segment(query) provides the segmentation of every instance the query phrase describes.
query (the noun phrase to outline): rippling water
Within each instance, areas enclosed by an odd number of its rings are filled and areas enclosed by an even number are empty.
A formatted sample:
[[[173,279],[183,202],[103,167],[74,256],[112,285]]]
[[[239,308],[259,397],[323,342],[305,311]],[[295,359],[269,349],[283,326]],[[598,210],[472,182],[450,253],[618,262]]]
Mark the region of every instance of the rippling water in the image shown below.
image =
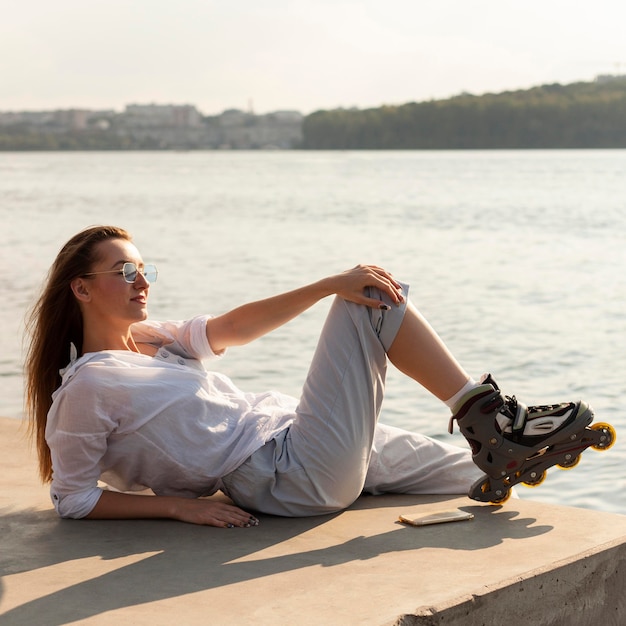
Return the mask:
[[[619,403],[625,389],[626,361],[626,151],[547,151],[467,152],[249,152],[137,153],[0,153],[1,273],[0,416],[20,417],[23,319],[58,249],[74,232],[94,223],[113,223],[130,229],[145,260],[159,264],[159,281],[151,291],[151,317],[182,318],[198,312],[221,312],[248,299],[271,295],[362,262],[378,263],[410,283],[412,297],[474,377],[491,370],[505,392],[531,404],[585,398],[594,406],[598,420],[611,422],[619,432],[626,419]],[[275,333],[245,348],[232,349],[220,366],[244,388],[256,391],[274,387],[297,396],[329,302],[323,302]],[[608,453],[586,452],[578,468],[569,472],[552,469],[540,489],[519,488],[521,497],[626,513],[623,471],[626,444],[620,440]],[[382,420],[446,439],[447,409],[394,371],[390,373]],[[451,440],[464,443],[458,432]]]

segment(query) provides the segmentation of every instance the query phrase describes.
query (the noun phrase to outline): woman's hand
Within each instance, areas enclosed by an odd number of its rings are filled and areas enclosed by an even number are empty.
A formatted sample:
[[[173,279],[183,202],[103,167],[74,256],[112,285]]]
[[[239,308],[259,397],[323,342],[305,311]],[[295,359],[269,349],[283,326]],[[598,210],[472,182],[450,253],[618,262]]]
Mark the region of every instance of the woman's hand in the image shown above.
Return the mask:
[[[368,287],[374,287],[387,294],[393,303],[398,304],[404,301],[401,285],[393,277],[389,272],[377,266],[369,265],[357,265],[357,266],[338,275],[326,279],[333,293],[346,300],[374,308],[381,308],[381,301],[375,298],[367,297],[364,290]]]
[[[259,523],[258,519],[236,506],[223,502],[206,499],[180,499],[176,504],[175,509],[174,518],[180,521],[196,524],[227,528],[257,526]]]

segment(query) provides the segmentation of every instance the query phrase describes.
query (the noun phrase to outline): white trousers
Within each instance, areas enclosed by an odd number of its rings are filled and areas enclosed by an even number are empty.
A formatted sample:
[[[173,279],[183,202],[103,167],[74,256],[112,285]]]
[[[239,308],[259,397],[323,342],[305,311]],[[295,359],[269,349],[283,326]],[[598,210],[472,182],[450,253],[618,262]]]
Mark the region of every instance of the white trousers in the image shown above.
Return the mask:
[[[385,296],[374,289],[371,294],[392,306],[389,311],[368,308],[336,298],[331,307],[307,376],[294,423],[254,453],[236,470],[223,478],[224,490],[239,506],[275,515],[302,516],[325,514],[347,508],[361,493],[464,494],[481,473],[472,461],[469,449],[453,446],[422,435],[377,423],[383,397],[387,361],[386,352],[392,344],[404,316],[405,307],[392,304]],[[409,286],[404,286],[406,299]]]

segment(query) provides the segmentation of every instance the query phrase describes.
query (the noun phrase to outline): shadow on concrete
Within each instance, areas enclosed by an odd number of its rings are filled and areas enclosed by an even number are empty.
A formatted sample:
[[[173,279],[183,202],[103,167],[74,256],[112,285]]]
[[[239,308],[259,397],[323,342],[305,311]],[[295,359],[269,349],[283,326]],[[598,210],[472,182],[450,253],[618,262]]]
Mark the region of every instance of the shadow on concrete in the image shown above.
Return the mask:
[[[359,525],[351,526],[336,518],[351,512],[393,507],[390,522],[397,518],[398,507],[410,509],[425,503],[445,502],[446,497],[377,496],[360,498],[347,513],[308,518],[282,518],[260,515],[261,525],[253,528],[229,530],[189,525],[168,521],[82,521],[60,520],[53,511],[10,511],[0,519],[0,572],[5,576],[94,557],[107,561],[136,555],[139,560],[102,573],[105,567],[94,567],[85,574],[94,576],[11,609],[2,615],[2,624],[44,624],[56,626],[125,607],[176,597],[313,566],[331,567],[353,561],[372,559],[381,554],[430,548],[444,548],[450,550],[478,550],[497,545],[506,540],[524,539],[549,532],[553,527],[535,524],[534,518],[521,518],[510,500],[506,508],[472,505],[462,508],[475,513],[476,521],[439,525],[419,529],[391,523],[392,530],[370,536],[357,536]]]

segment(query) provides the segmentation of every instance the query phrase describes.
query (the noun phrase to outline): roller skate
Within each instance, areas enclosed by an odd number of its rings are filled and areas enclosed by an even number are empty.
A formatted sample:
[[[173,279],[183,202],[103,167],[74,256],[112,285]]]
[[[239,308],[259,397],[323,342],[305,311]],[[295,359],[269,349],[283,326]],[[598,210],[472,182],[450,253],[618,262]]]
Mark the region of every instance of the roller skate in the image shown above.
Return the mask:
[[[544,481],[547,469],[555,465],[562,469],[571,469],[577,465],[584,450],[589,447],[599,450],[606,450],[612,446],[616,438],[615,430],[610,424],[600,423],[589,426],[594,418],[593,410],[584,402],[569,402],[546,406],[525,406],[514,397],[504,396],[490,375],[484,375],[479,385],[465,395],[454,408],[448,432],[452,433],[455,419],[460,430],[471,445],[474,463],[487,474],[476,481],[469,490],[468,496],[475,500],[500,504],[509,499],[511,487],[521,482],[527,486],[537,486]]]

